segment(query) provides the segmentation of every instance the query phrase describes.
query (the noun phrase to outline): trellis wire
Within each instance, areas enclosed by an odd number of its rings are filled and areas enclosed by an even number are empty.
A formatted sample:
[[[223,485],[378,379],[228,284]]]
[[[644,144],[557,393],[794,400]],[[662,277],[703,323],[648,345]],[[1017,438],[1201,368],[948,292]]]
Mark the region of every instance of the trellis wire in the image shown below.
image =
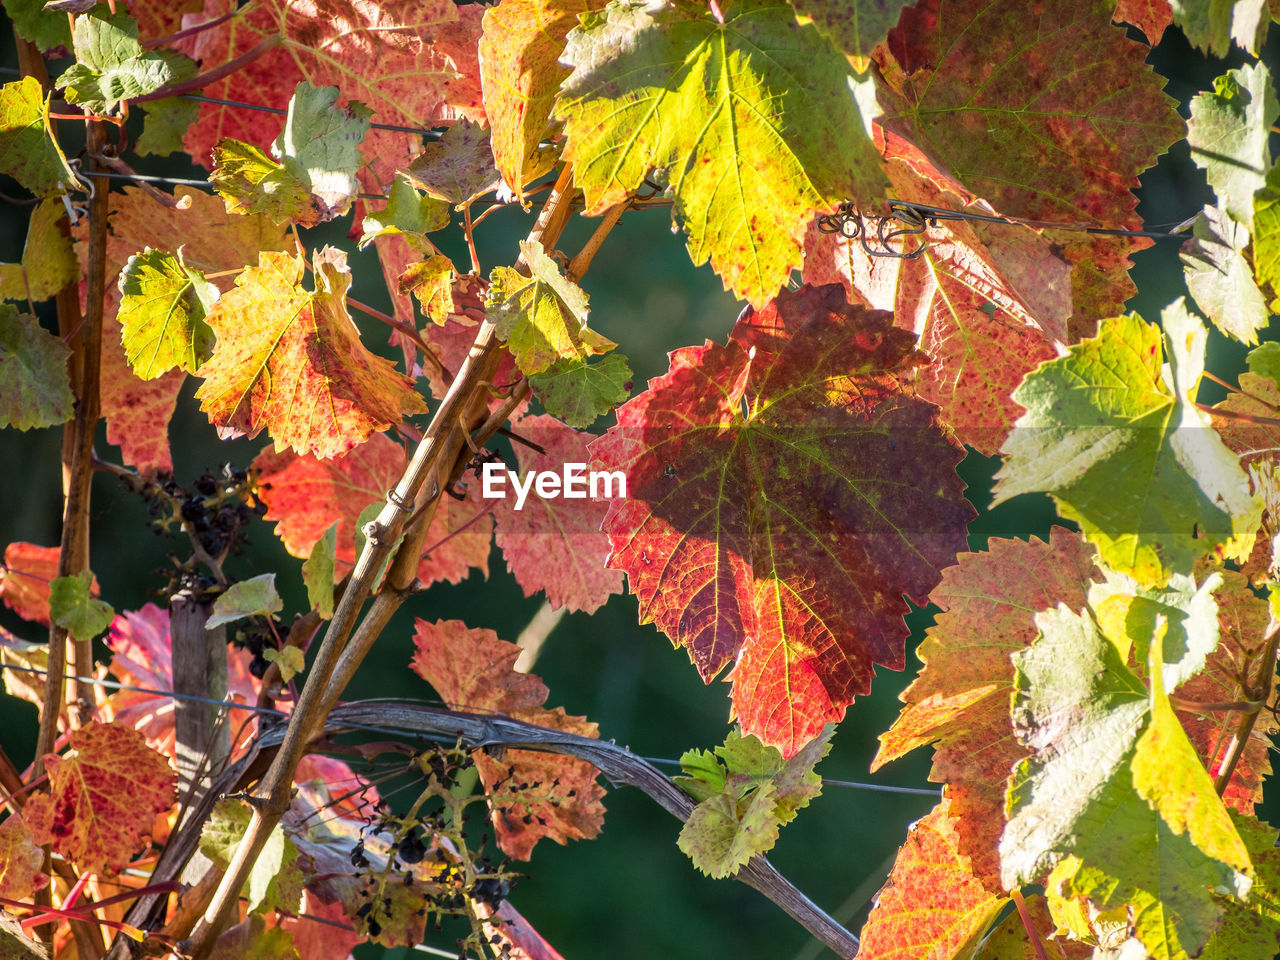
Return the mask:
[[[101,678],[83,677],[72,674],[64,674],[64,679],[82,682],[106,688],[217,706],[227,709],[239,709],[280,718],[287,718],[289,714],[277,709],[250,704],[122,683]],[[941,795],[941,790],[895,786],[824,778],[822,784],[838,787],[901,794],[908,794],[935,797]],[[343,726],[354,730],[400,736],[416,736],[423,739],[432,739],[410,731],[343,720]],[[47,676],[47,671],[39,668],[5,664],[0,669]],[[641,757],[648,762],[679,767],[680,760],[665,758]],[[449,706],[440,701],[427,701],[438,702],[443,706]]]

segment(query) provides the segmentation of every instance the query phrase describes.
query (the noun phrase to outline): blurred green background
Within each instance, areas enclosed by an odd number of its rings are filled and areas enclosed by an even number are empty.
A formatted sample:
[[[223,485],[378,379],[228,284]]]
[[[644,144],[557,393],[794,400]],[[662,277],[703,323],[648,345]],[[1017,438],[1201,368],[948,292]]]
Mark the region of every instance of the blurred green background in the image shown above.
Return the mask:
[[[563,847],[540,843],[511,901],[567,958],[663,956],[811,958],[827,954],[775,906],[740,883],[702,878],[675,845],[678,823],[636,791],[620,788],[607,794],[605,830],[599,839]],[[635,599],[619,595],[595,616],[569,615],[552,632],[534,669],[551,688],[549,703],[598,722],[602,735],[652,758],[677,758],[685,749],[719,745],[728,730],[728,685],[703,686],[687,657],[651,626],[638,626]],[[628,212],[602,249],[583,284],[590,295],[593,326],[619,343],[636,371],[636,389],[666,370],[666,351],[710,338],[723,341],[740,309],[707,267],[694,270],[665,210]],[[933,798],[831,786],[783,832],[771,860],[804,891],[853,930],[859,928],[908,824],[931,809]],[[348,696],[431,697],[430,689],[408,669],[413,618],[458,618],[513,641],[543,602],[525,598],[494,551],[488,580],[476,573],[459,586],[437,585],[406,604],[376,646]],[[105,597],[121,612],[157,599],[169,553],[185,545],[149,533],[144,506],[110,479],[99,477],[94,486],[92,563]],[[19,539],[51,546],[59,541],[59,430],[1,434],[0,545]],[[906,673],[880,672],[872,694],[851,707],[820,770],[828,778],[928,788],[929,751],[921,750],[872,776],[867,771],[880,734],[898,713],[897,696],[919,664],[909,655]],[[1047,498],[1024,498],[988,511],[994,462],[971,454],[960,468],[980,517],[971,525],[971,549],[980,549],[990,536],[1044,536],[1055,517]],[[266,440],[220,442],[191,399],[195,381],[189,381],[170,432],[181,484],[226,462],[245,467]],[[1180,222],[1211,197],[1183,142],[1143,178],[1141,211],[1149,225]],[[1182,105],[1236,61],[1212,61],[1193,51],[1172,28],[1150,58]],[[1185,293],[1174,242],[1162,242],[1134,258],[1139,293],[1129,306],[1152,320],[1167,302]],[[269,524],[255,523],[252,550],[227,566],[233,577],[278,570],[287,619],[305,604],[298,561],[285,555]],[[308,246],[332,241],[350,252],[357,298],[384,309],[390,307],[372,251],[358,253],[346,238],[350,217],[308,234]],[[479,228],[479,251],[484,267],[513,262],[533,215],[508,209]],[[0,697],[0,741],[18,764],[29,763],[36,724],[31,704]],[[0,203],[0,260],[20,260],[27,214],[25,208]],[[1214,335],[1209,368],[1229,380],[1243,367],[1243,351]],[[183,161],[150,159],[141,169],[173,176],[203,176]],[[2,610],[0,624],[24,639],[44,640],[43,632]],[[357,314],[368,344],[387,355],[385,329]],[[560,247],[574,252],[591,232],[592,221],[573,224]],[[931,610],[913,612],[911,650],[931,621]],[[467,261],[456,230],[443,244],[459,264]],[[360,957],[411,955],[367,946],[357,950]],[[0,64],[15,65],[12,41],[4,42]],[[100,434],[97,450],[106,457],[119,457]],[[451,951],[451,936],[427,943]],[[1209,383],[1201,399],[1219,399]],[[1264,60],[1277,64],[1274,41]],[[74,144],[74,124],[63,124]]]

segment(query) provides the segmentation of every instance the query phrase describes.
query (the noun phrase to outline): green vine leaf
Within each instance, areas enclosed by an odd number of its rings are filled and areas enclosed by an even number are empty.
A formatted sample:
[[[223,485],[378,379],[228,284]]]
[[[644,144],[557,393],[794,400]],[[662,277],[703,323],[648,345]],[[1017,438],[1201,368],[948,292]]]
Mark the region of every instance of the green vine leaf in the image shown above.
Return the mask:
[[[211,614],[206,623],[206,630],[247,617],[261,615],[269,616],[283,610],[283,601],[276,590],[274,573],[268,573],[232,584],[214,600]]]
[[[131,369],[143,380],[154,379],[176,367],[193,374],[211,355],[216,337],[205,319],[219,297],[219,291],[202,272],[185,264],[182,247],[174,254],[148,247],[127,261],[119,276],[121,338]]]
[[[431,248],[425,242],[425,234],[447,227],[450,221],[448,203],[421,192],[402,174],[398,174],[391,187],[388,201],[383,210],[369,213],[364,218],[358,247],[362,250],[378,236],[403,235],[418,249]]]
[[[631,388],[633,375],[626,358],[618,353],[612,353],[593,364],[581,358],[566,358],[558,360],[546,369],[530,377],[529,381],[535,395],[543,404],[548,413],[575,427],[584,428],[628,398]]]
[[[334,521],[314,544],[308,557],[302,565],[303,580],[307,590],[308,601],[324,620],[332,617],[334,602],[335,563],[338,521]]]
[[[138,22],[125,12],[109,15],[103,10],[93,10],[76,16],[72,40],[76,62],[58,78],[57,87],[65,91],[66,100],[96,114],[108,114],[122,101],[152,93],[169,84],[192,77],[198,72],[195,62],[184,54],[168,49],[145,50],[138,40]]]
[[[92,572],[84,571],[78,574],[55,578],[50,585],[50,615],[52,622],[64,628],[78,641],[89,641],[106,630],[116,615],[110,604],[95,598],[92,594],[94,579]]]
[[[247,897],[250,911],[261,914],[274,909],[296,914],[300,907],[303,888],[303,875],[298,860],[298,850],[292,840],[285,835],[283,825],[277,824],[271,833],[246,882],[243,893]],[[200,852],[225,871],[249,824],[252,812],[248,804],[232,799],[219,801],[201,833],[199,844]]]
[[[1215,78],[1213,92],[1204,92],[1192,99],[1187,137],[1193,162],[1205,172],[1222,208],[1235,220],[1249,229],[1253,228],[1255,195],[1264,185],[1271,163],[1268,141],[1271,127],[1280,115],[1280,109],[1269,72],[1263,64],[1251,64]]]
[[[72,417],[74,403],[67,367],[71,352],[61,339],[46,331],[32,315],[19,312],[12,304],[0,304],[0,426],[11,426],[23,430],[63,423]]]
[[[1238,462],[1210,426],[1210,418],[1195,407],[1195,394],[1202,370],[1207,333],[1178,300],[1162,314],[1169,344],[1169,362],[1164,364],[1160,328],[1131,315],[1103,321],[1099,335],[1073,346],[1066,357],[1047,362],[1026,377],[1013,398],[1027,410],[1002,449],[1007,461],[997,476],[995,504],[1025,492],[1044,491],[1052,495],[1062,515],[1078,522],[1108,564],[1147,585],[1159,584],[1175,572],[1190,572],[1195,560],[1214,546],[1253,531],[1258,509]],[[1116,497],[1116,490],[1129,490],[1129,496]]]
[[[1168,0],[1175,22],[1194,46],[1218,57],[1226,57],[1231,51],[1233,42],[1256,56],[1260,49],[1271,19],[1269,4],[1264,0],[1229,0],[1225,2],[1203,2],[1199,0]]]
[[[626,199],[655,168],[663,172],[674,193],[674,212],[689,235],[689,251],[695,266],[709,261],[730,291],[758,307],[778,292],[800,260],[801,238],[815,210],[830,210],[847,198],[870,208],[884,195],[885,179],[849,87],[853,74],[848,63],[812,25],[799,26],[789,5],[775,0],[741,0],[728,6],[722,23],[702,3],[674,0],[649,6],[614,2],[600,15],[589,15],[569,34],[563,61],[574,68],[556,100],[555,116],[565,122],[565,159],[573,164],[575,183],[584,190],[588,214],[599,214]]]

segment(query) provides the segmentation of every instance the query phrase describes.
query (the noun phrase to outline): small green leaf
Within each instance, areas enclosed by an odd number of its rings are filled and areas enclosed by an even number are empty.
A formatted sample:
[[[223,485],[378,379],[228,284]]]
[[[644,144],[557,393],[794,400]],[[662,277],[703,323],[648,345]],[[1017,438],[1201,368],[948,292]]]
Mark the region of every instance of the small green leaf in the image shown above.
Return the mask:
[[[271,833],[241,892],[247,897],[251,912],[260,913],[275,909],[295,914],[300,906],[304,878],[298,863],[298,851],[292,840],[285,836],[282,825],[278,824]],[[226,869],[251,820],[251,808],[241,801],[225,799],[218,802],[202,830],[199,843],[200,852],[221,869]]]
[[[199,101],[184,97],[172,97],[150,101],[145,104],[145,120],[143,130],[134,145],[135,152],[142,156],[161,156],[184,151],[183,138],[190,128],[196,123],[201,105]]]
[[[1254,374],[1268,378],[1280,385],[1280,342],[1271,341],[1260,345],[1250,352],[1247,357],[1247,363],[1250,370]]]
[[[601,415],[609,412],[629,397],[633,374],[624,355],[613,352],[594,363],[578,357],[560,359],[543,371],[530,377],[530,385],[547,412],[574,427],[587,427]]]
[[[48,132],[47,103],[39,82],[34,77],[26,77],[21,80],[5,84],[0,89],[0,172],[11,176],[37,197],[43,197],[77,187],[78,183],[61,150]]]
[[[1187,136],[1193,162],[1204,170],[1222,208],[1239,223],[1251,229],[1254,221],[1254,196],[1264,185],[1271,163],[1268,146],[1271,127],[1280,115],[1280,108],[1266,66],[1258,63],[1233,70],[1215,80],[1213,92],[1204,92],[1193,98]],[[1241,250],[1247,242],[1247,235],[1238,246]]]
[[[275,573],[267,573],[233,584],[214,601],[212,612],[206,623],[206,630],[246,617],[260,615],[271,615],[283,609],[283,602],[275,588]]]
[[[521,371],[529,376],[546,370],[559,359],[585,357],[613,350],[616,344],[587,327],[588,297],[582,289],[562,275],[554,261],[546,255],[540,243],[521,241],[520,248],[531,275],[525,276],[508,267],[494,268],[485,311],[495,323],[497,336],[507,342]]]
[[[224,138],[215,145],[212,152],[214,166],[208,179],[224,201],[228,212],[243,215],[259,214],[276,223],[291,221],[304,225],[313,225],[321,219],[312,207],[310,192],[295,175],[256,146],[231,138]]]
[[[168,84],[194,76],[197,71],[195,62],[184,54],[168,49],[144,50],[139,42],[137,21],[124,12],[109,15],[103,10],[96,9],[76,16],[73,41],[76,62],[58,78],[57,87],[64,90],[67,101],[99,114],[108,113],[122,101],[152,93]]]
[[[39,203],[34,209],[29,224],[21,262],[0,264],[0,298],[21,301],[41,301],[49,299],[79,276],[79,268],[67,227],[65,208],[59,198],[50,197]]]
[[[452,287],[456,271],[450,259],[443,255],[435,255],[409,265],[398,279],[398,291],[402,296],[412,292],[417,298],[424,312],[436,325],[444,325],[454,310]]]
[[[382,210],[369,213],[363,220],[363,233],[357,246],[362,250],[378,236],[403,235],[420,250],[424,245],[425,234],[448,227],[450,221],[449,204],[416,189],[403,174],[398,174],[393,182],[386,205]]]
[[[71,352],[61,339],[46,331],[32,315],[18,312],[12,304],[0,304],[0,426],[11,426],[23,430],[63,423],[71,417],[74,403],[67,367]]]
[[[324,620],[332,617],[334,602],[334,575],[337,529],[338,524],[336,520],[316,542],[302,568],[303,580],[307,589],[308,601]]]
[[[130,257],[120,274],[118,283],[121,299],[118,316],[122,329],[122,341],[128,361],[136,374],[143,380],[151,380],[177,367],[193,374],[212,353],[215,335],[204,319],[220,295],[217,287],[206,280],[201,272],[186,265],[180,247],[176,255],[146,247],[143,252]]]
[[[53,622],[67,630],[77,641],[88,641],[105,631],[114,617],[114,611],[108,603],[96,599],[91,595],[92,573],[85,571],[80,574],[53,579],[50,586],[50,617]]]
[[[1255,276],[1259,285],[1269,289],[1274,299],[1280,292],[1280,165],[1267,171],[1265,186],[1254,195],[1253,232],[1253,257]],[[1278,302],[1273,299],[1272,310]]]
[[[700,871],[714,878],[731,877],[755,855],[764,853],[773,847],[778,837],[779,821],[774,813],[775,805],[774,786],[766,784],[753,792],[741,808],[727,794],[717,794],[699,804],[689,817],[679,835],[678,845]]]
[[[24,39],[36,44],[42,53],[58,47],[71,48],[71,34],[68,18],[63,11],[45,9],[46,0],[3,0],[4,10],[12,22],[16,33]]]
[[[299,648],[292,646],[286,646],[278,650],[273,647],[269,647],[262,652],[264,661],[278,663],[282,681],[287,684],[305,669],[305,656]]]
[[[1253,269],[1243,254],[1250,241],[1247,227],[1229,218],[1221,209],[1208,207],[1196,221],[1193,238],[1184,245],[1180,256],[1188,289],[1198,306],[1222,333],[1248,344],[1256,344],[1259,331],[1269,323],[1270,315],[1265,298],[1255,282]]]

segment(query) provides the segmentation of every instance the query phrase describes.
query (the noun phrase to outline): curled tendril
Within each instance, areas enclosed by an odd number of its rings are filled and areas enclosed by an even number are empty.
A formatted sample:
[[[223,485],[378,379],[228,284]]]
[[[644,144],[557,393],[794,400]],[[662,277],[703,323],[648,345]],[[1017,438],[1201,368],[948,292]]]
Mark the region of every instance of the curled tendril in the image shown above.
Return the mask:
[[[888,214],[880,216],[866,216],[849,201],[844,201],[834,213],[819,215],[817,228],[824,233],[838,233],[847,240],[860,242],[865,252],[874,257],[905,259],[917,259],[927,248],[927,243],[921,242],[911,249],[900,239],[909,236],[923,236],[927,227],[936,225],[936,221],[909,204],[898,201],[890,201]]]

